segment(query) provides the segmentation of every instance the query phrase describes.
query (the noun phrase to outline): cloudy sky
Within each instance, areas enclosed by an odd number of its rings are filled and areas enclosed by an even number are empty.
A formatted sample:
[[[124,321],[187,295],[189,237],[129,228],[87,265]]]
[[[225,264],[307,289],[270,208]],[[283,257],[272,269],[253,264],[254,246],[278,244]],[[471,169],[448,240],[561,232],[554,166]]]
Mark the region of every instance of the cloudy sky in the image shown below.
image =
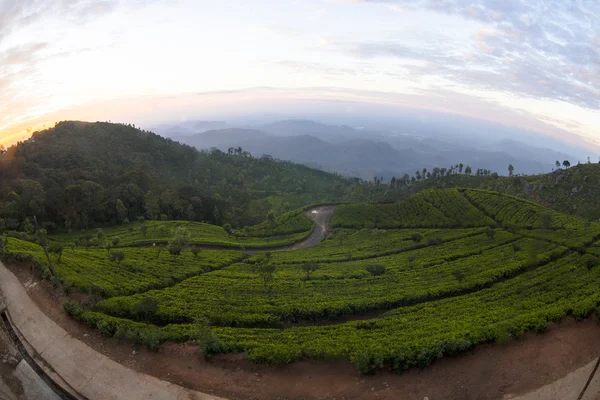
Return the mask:
[[[301,104],[308,109],[325,101],[352,104],[355,113],[363,104],[435,110],[490,120],[600,146],[600,2],[596,0],[304,0],[209,1],[189,0],[164,1],[152,0],[0,0],[0,143],[9,144],[28,130],[63,119],[120,120],[142,124],[156,123],[161,119],[226,117],[228,113],[264,112],[277,107],[284,111]]]

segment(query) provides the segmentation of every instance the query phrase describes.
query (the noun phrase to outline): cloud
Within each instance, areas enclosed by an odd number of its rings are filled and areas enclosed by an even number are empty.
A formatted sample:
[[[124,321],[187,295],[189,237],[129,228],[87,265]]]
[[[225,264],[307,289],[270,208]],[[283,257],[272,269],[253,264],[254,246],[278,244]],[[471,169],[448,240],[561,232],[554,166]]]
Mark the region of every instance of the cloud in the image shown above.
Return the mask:
[[[84,25],[88,21],[110,13],[121,7],[139,8],[149,4],[162,2],[167,3],[167,0],[50,0],[0,0],[0,44],[2,44],[3,40],[16,30],[24,28],[48,17],[59,17],[64,23],[69,22],[73,22],[80,25]]]
[[[413,68],[413,75],[434,74],[456,85],[467,85],[474,89],[499,91],[540,99],[560,100],[593,110],[600,110],[600,26],[597,22],[600,17],[600,2],[575,2],[536,0],[422,0],[413,1],[375,0],[362,0],[362,2],[415,9],[419,8],[462,17],[484,23],[489,28],[472,36],[472,51],[465,51],[465,45],[459,43],[418,47],[408,45],[400,40],[361,42],[343,46],[346,52],[362,58],[391,57],[423,61],[429,65]]]
[[[39,77],[39,68],[41,63],[52,58],[62,57],[89,51],[87,48],[78,48],[64,49],[39,40],[30,43],[30,36],[18,36],[21,32],[31,28],[36,28],[36,36],[43,36],[45,20],[59,20],[62,26],[83,26],[90,21],[112,13],[121,7],[139,7],[151,3],[159,2],[159,0],[58,0],[54,1],[44,0],[0,0],[0,129],[44,112],[50,94],[44,93],[35,84]]]
[[[360,72],[358,70],[351,68],[341,68],[329,66],[325,64],[321,63],[312,62],[290,61],[281,61],[276,64],[285,67],[297,73],[314,72],[337,76],[347,75],[354,76]]]

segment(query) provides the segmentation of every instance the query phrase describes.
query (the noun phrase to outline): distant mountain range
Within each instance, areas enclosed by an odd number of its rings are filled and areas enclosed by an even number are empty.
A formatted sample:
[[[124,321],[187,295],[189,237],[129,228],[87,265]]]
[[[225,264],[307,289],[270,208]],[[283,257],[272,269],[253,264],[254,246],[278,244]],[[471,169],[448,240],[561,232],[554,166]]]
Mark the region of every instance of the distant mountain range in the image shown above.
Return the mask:
[[[387,132],[359,129],[346,126],[327,125],[308,120],[287,120],[249,127],[231,127],[226,122],[203,121],[192,121],[177,125],[165,125],[154,128],[158,133],[200,149],[217,148],[225,152],[231,147],[240,147],[256,156],[267,155],[284,160],[288,160],[324,170],[371,180],[375,176],[387,179],[407,173],[411,176],[417,170],[448,167],[460,163],[471,166],[474,171],[478,168],[487,169],[506,176],[509,163],[514,165],[516,174],[537,174],[551,171],[556,160],[562,161],[566,159],[575,161],[575,157],[549,149],[539,148],[513,140],[505,139],[483,145],[470,147],[462,143],[412,135],[400,135]]]

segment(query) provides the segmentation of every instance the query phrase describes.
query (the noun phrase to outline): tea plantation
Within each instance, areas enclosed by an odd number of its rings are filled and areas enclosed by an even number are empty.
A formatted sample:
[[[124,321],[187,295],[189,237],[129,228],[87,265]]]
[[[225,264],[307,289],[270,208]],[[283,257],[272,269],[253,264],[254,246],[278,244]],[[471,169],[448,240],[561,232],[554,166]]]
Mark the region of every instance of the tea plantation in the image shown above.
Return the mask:
[[[400,371],[413,367],[424,367],[441,357],[459,354],[480,343],[503,342],[529,331],[543,332],[549,323],[569,315],[584,319],[600,305],[600,225],[550,210],[535,203],[490,191],[470,189],[425,190],[400,202],[381,204],[366,203],[338,205],[331,221],[332,233],[322,242],[314,247],[276,251],[274,247],[297,242],[309,236],[314,223],[299,210],[234,233],[209,224],[175,221],[148,221],[102,229],[102,241],[110,243],[118,236],[117,248],[91,243],[87,233],[49,237],[52,244],[73,244],[51,254],[60,280],[70,293],[94,294],[98,301],[81,304],[70,300],[64,308],[77,319],[97,328],[104,334],[143,343],[154,349],[160,342],[196,340],[205,355],[238,351],[257,363],[287,363],[304,359],[350,360],[362,374],[386,367]],[[33,264],[43,271],[48,270],[41,246],[15,238],[7,238],[3,259]],[[176,224],[191,234],[179,253],[164,251],[150,244],[172,242]],[[270,252],[244,252],[246,248],[269,247]],[[217,246],[234,248],[217,250]]]

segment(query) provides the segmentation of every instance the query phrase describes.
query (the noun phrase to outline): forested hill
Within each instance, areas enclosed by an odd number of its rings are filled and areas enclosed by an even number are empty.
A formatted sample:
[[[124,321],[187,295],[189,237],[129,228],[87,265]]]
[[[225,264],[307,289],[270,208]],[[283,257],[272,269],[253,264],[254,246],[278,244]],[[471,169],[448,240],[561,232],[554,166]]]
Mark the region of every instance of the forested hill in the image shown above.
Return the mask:
[[[254,158],[240,149],[229,154],[220,151],[200,152],[191,147],[127,125],[106,123],[60,122],[53,128],[34,134],[31,139],[11,147],[4,154],[0,154],[0,229],[20,229],[28,218],[37,215],[49,229],[78,228],[117,223],[142,217],[156,219],[190,219],[218,224],[231,223],[234,227],[262,221],[272,206],[292,197],[303,203],[332,200],[349,190],[351,182],[338,176],[295,164],[266,158]]]

